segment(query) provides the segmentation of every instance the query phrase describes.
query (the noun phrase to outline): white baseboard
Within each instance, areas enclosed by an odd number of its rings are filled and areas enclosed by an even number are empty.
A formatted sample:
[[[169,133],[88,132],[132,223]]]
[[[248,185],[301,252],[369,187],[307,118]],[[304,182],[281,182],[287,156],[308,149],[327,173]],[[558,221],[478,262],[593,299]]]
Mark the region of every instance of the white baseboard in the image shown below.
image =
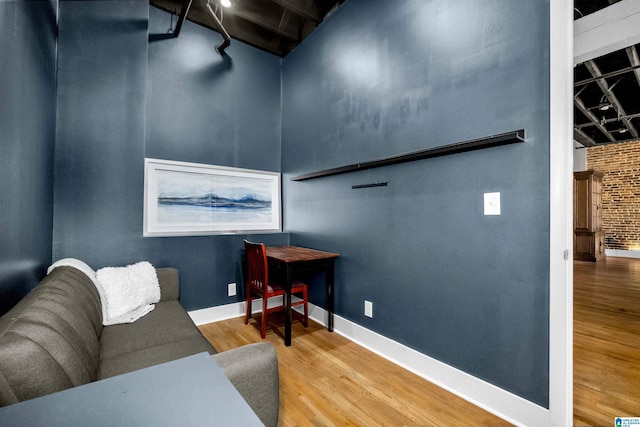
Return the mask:
[[[608,256],[615,257],[636,258],[640,258],[640,250],[623,250],[609,249],[605,249],[605,254]]]
[[[244,315],[245,302],[239,302],[225,305],[189,311],[188,313],[194,323],[198,326],[238,317]]]
[[[549,426],[550,416],[549,410],[446,364],[423,354],[341,317],[336,315],[334,319],[334,331],[350,340],[421,377],[509,422],[519,426]],[[243,316],[245,302],[188,312],[197,325]],[[326,326],[327,322],[327,311],[319,307],[309,303],[309,316],[315,321]],[[259,305],[251,308],[260,311]]]
[[[191,311],[187,312],[198,327],[199,326],[204,324],[217,322],[243,316],[245,315],[246,302],[241,302],[224,305]],[[256,313],[261,311],[262,299],[254,299],[252,302],[252,313]],[[282,305],[282,298],[271,298],[268,303],[269,308],[274,307],[278,305]],[[292,301],[296,301],[296,296],[292,297]]]

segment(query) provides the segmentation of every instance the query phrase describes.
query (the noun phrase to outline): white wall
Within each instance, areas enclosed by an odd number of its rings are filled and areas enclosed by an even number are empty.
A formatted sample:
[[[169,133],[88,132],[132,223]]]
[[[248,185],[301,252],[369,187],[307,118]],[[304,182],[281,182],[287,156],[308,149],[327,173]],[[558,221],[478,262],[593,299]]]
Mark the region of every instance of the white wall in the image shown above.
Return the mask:
[[[574,142],[573,161],[573,171],[583,171],[587,170],[587,148],[580,145]]]

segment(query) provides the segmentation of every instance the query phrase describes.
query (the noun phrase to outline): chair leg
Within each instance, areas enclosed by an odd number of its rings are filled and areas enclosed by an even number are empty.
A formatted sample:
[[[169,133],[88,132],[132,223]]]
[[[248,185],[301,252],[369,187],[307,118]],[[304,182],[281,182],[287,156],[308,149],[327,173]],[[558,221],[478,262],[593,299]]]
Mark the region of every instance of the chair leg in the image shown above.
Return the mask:
[[[251,316],[251,291],[249,287],[247,287],[246,296],[247,294],[246,301],[246,310],[244,323],[247,325]]]
[[[262,315],[261,336],[263,340],[266,336],[267,316],[267,303],[268,299],[267,297],[263,295],[262,314]]]
[[[308,326],[308,290],[305,286],[303,294],[304,308],[304,322],[303,324],[306,329]]]

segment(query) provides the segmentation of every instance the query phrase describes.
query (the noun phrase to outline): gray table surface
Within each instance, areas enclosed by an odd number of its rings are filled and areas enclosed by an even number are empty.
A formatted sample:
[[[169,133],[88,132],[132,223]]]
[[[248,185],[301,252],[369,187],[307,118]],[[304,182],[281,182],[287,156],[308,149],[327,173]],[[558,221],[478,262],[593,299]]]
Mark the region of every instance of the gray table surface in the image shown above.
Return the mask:
[[[58,426],[62,427],[83,426],[99,427],[154,426],[263,426],[259,419],[207,352],[66,390],[60,392],[0,408],[0,427],[23,426]]]

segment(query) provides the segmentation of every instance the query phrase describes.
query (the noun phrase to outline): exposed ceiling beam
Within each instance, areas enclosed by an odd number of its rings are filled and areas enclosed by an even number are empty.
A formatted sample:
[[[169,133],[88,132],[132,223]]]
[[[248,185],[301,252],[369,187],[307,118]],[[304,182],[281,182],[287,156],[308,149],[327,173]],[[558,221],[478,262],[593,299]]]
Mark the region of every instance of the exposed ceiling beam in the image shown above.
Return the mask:
[[[637,114],[632,114],[624,116],[607,119],[601,119],[598,123],[604,125],[605,124],[617,122],[621,120],[622,119],[631,119],[638,118],[640,117],[640,113],[635,113]],[[588,127],[595,126],[597,123],[591,122],[583,124],[577,125],[574,126],[574,129],[582,129]]]
[[[185,19],[218,32],[223,31],[214,23],[206,6],[208,2],[212,1],[211,6],[229,35],[248,44],[279,56],[284,57],[312,32],[324,18],[346,0],[235,0],[232,8],[218,9],[220,0],[149,0],[150,4],[175,15],[182,13],[183,17],[179,18],[178,31],[183,25]],[[150,34],[150,38],[172,38],[178,34]],[[192,1],[191,7],[187,10],[186,5]]]
[[[265,10],[252,10],[243,5],[243,8],[237,7],[232,10],[230,9],[225,11],[225,15],[231,15],[249,22],[281,36],[295,41],[299,41],[299,37],[297,33],[294,33],[288,30],[286,25],[281,25],[284,18],[283,14],[276,15],[272,13],[268,14],[265,14]]]
[[[311,0],[299,0],[294,3],[288,0],[272,0],[273,3],[277,4],[286,9],[306,19],[311,20],[316,24],[320,23],[321,20],[314,6],[314,2]]]
[[[584,86],[589,83],[608,78],[613,77],[637,70],[640,70],[640,65],[635,65],[637,66],[633,66],[619,70],[604,74],[601,74],[600,76],[582,80],[574,83],[574,87]]]
[[[574,140],[580,144],[585,147],[597,145],[595,140],[586,134],[583,130],[579,129],[574,129]]]
[[[627,48],[626,47],[626,52],[632,67],[640,67],[640,58],[636,49],[635,46],[631,46]],[[634,71],[635,76],[639,86],[640,86],[640,68],[636,68]]]
[[[640,2],[636,0],[622,0],[599,11],[574,21],[574,65],[614,52],[639,43],[640,39]]]
[[[578,96],[574,96],[574,103],[577,108],[586,116],[587,116],[594,126],[596,126],[611,142],[615,142],[616,140],[606,128],[604,125],[600,124],[599,120],[592,111],[587,108],[582,101]]]
[[[618,116],[621,116],[620,120],[634,137],[638,139],[638,132],[629,118],[621,118],[628,115],[613,91],[613,87],[610,87],[605,79],[598,79],[597,83],[600,88],[609,102],[614,108],[618,114]],[[602,73],[596,63],[592,60],[591,60],[584,63],[584,64],[593,77],[601,77]]]

